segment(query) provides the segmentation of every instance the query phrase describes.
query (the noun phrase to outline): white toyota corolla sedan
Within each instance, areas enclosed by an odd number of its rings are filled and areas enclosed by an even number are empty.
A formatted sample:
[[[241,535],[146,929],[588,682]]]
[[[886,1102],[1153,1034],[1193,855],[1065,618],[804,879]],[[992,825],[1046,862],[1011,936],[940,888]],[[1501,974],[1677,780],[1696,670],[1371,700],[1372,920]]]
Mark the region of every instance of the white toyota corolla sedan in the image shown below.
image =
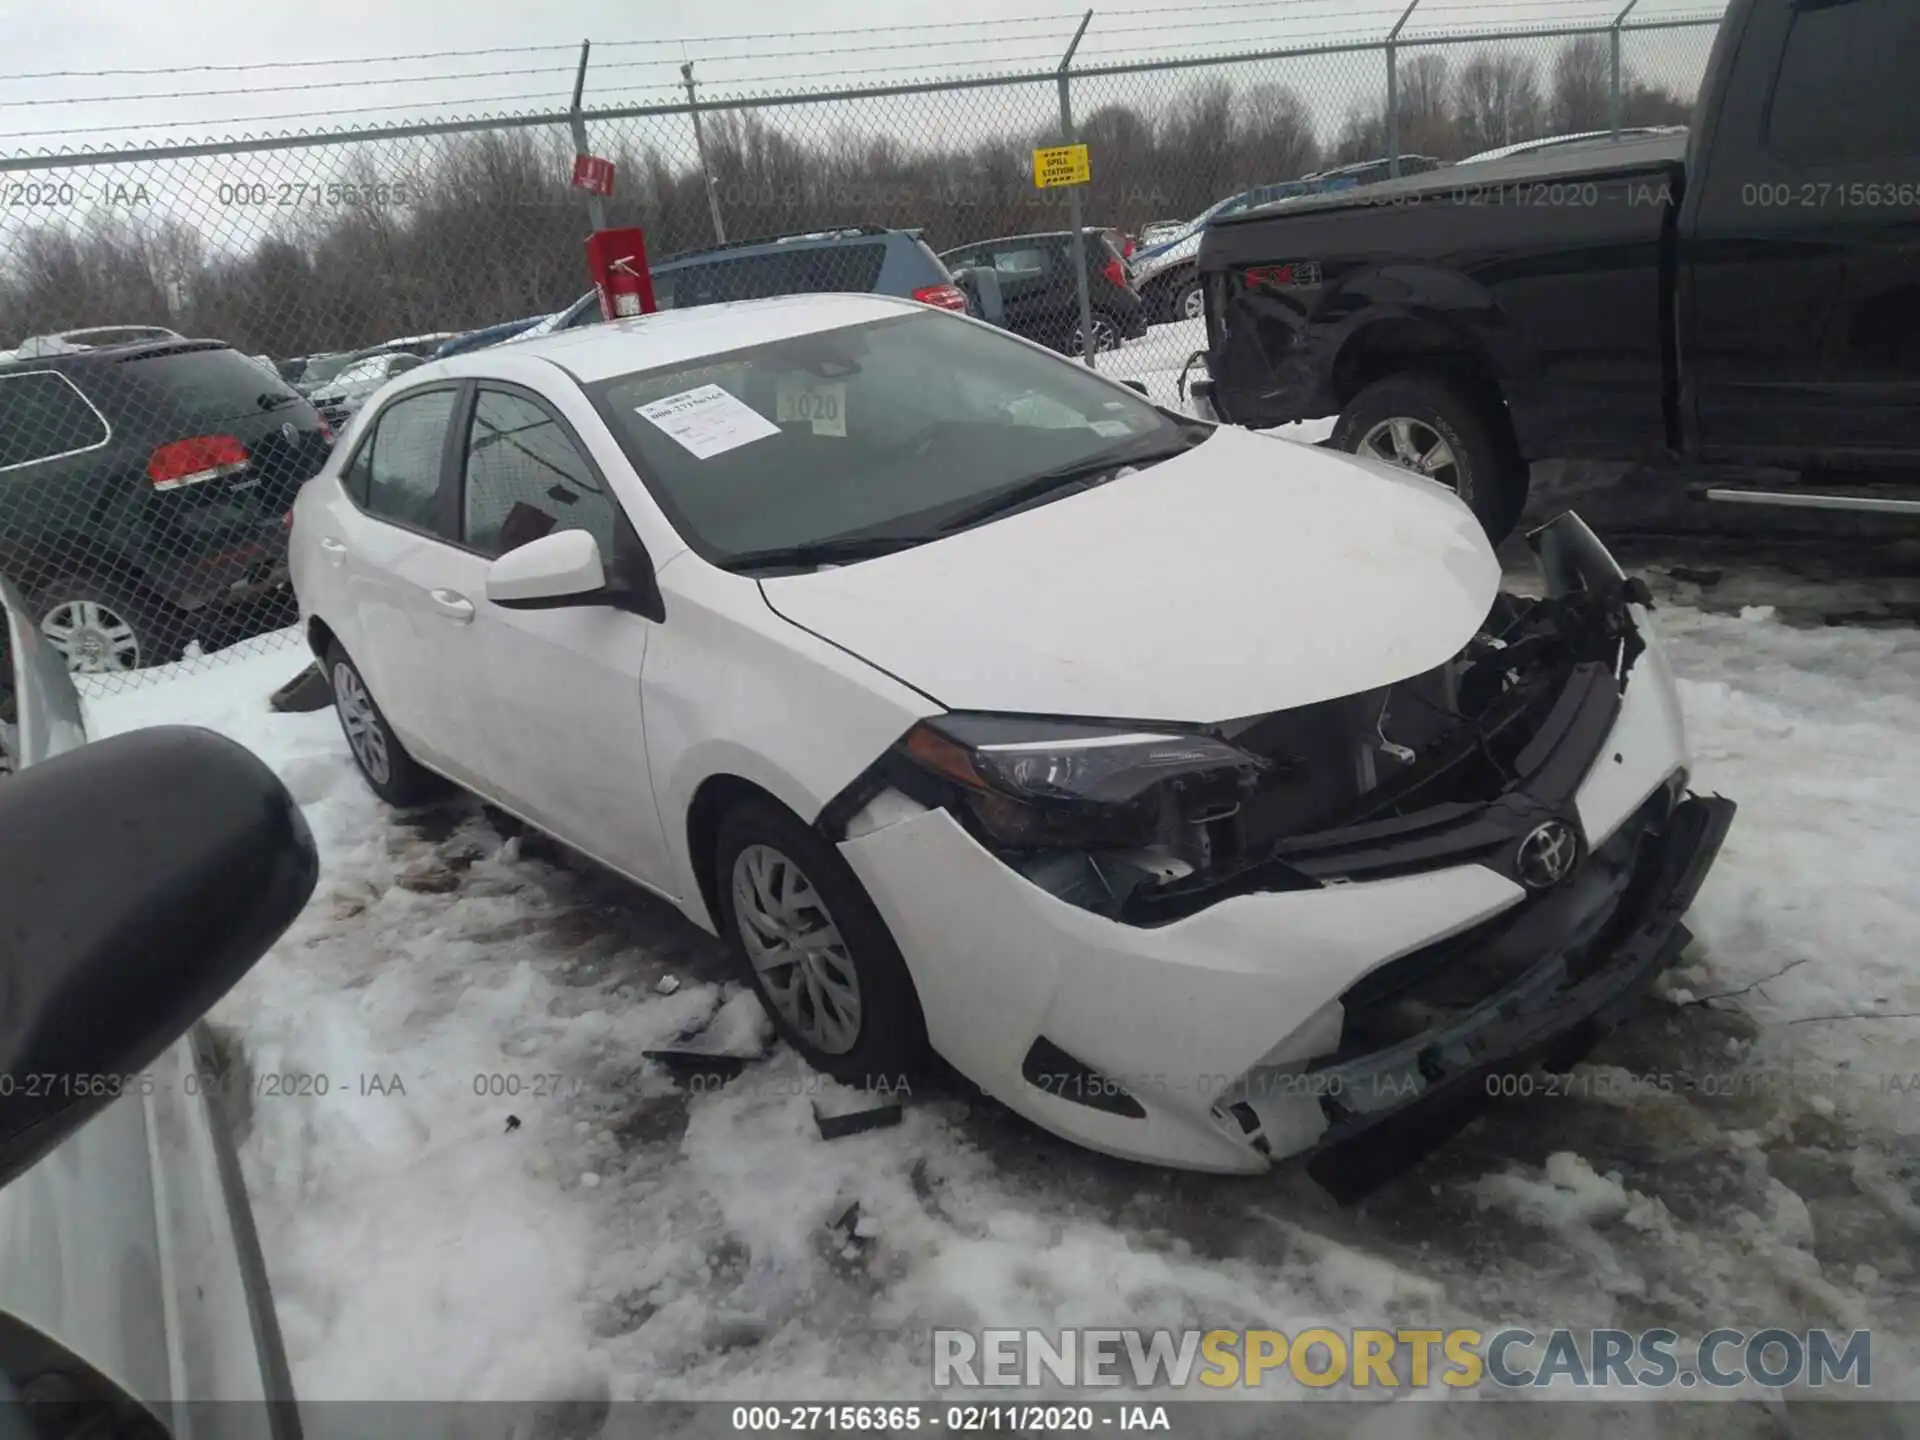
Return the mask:
[[[401,805],[448,779],[650,889],[726,940],[787,1041],[835,1077],[893,1081],[931,1051],[1016,1112],[1099,1151],[1198,1169],[1253,1172],[1302,1151],[1322,1183],[1353,1194],[1423,1152],[1519,1074],[1582,1054],[1689,938],[1680,920],[1719,849],[1734,806],[1691,795],[1679,703],[1640,588],[1572,515],[1537,530],[1538,597],[1502,593],[1500,567],[1467,506],[1417,473],[1163,411],[1132,389],[987,325],[881,296],[794,297],[660,313],[422,365],[373,396],[298,501],[292,521],[292,578],[354,755],[376,792]]]

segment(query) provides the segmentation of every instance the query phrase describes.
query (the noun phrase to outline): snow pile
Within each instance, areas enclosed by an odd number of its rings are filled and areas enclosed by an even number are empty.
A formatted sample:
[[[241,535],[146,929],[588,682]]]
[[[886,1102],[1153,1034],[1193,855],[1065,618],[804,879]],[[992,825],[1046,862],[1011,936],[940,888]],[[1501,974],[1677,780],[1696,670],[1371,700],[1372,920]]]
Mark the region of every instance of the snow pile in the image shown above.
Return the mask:
[[[300,1391],[310,1397],[925,1396],[935,1326],[1329,1326],[1663,1323],[1696,1336],[1716,1324],[1873,1325],[1876,1392],[1913,1385],[1900,1357],[1920,1262],[1920,1187],[1912,1097],[1890,1081],[1919,1073],[1920,988],[1918,911],[1920,642],[1911,632],[1815,630],[1665,607],[1660,613],[1689,713],[1698,787],[1733,795],[1742,812],[1690,922],[1698,936],[1665,1004],[1619,1032],[1588,1072],[1669,1081],[1507,1105],[1356,1212],[1336,1212],[1291,1168],[1252,1183],[1126,1167],[1055,1142],[964,1093],[909,1096],[899,1126],[825,1142],[814,1114],[830,1087],[782,1047],[759,1060],[769,1032],[716,943],[649,899],[559,859],[536,836],[504,842],[469,803],[396,816],[360,784],[331,714],[275,715],[265,700],[305,659],[273,652],[88,702],[96,734],[166,721],[209,724],[267,757],[304,807],[324,857],[316,899],[284,940],[214,1012],[257,1070],[328,1076],[328,1095],[258,1099],[241,1147]],[[641,1056],[663,1046],[742,1057],[739,1075],[676,1077]]]

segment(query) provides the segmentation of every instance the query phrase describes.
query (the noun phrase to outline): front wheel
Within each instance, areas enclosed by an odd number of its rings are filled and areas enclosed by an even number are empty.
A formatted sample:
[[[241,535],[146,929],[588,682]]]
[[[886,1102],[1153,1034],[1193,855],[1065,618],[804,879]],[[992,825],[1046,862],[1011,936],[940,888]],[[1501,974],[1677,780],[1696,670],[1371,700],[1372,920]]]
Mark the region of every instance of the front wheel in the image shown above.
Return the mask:
[[[416,762],[401,744],[371,694],[362,675],[338,642],[329,646],[324,664],[336,712],[353,758],[372,791],[389,804],[403,808],[421,803],[443,789],[444,782]]]
[[[847,864],[813,831],[772,802],[748,800],[733,808],[720,823],[715,858],[720,928],[742,974],[752,986],[778,1032],[815,1068],[845,1083],[898,1087],[925,1060],[925,1026],[910,975],[889,930]]]
[[[1404,373],[1382,379],[1362,390],[1343,411],[1330,438],[1331,447],[1397,466],[1451,488],[1471,508],[1494,544],[1504,540],[1518,520],[1526,498],[1527,469],[1493,403],[1452,378]]]

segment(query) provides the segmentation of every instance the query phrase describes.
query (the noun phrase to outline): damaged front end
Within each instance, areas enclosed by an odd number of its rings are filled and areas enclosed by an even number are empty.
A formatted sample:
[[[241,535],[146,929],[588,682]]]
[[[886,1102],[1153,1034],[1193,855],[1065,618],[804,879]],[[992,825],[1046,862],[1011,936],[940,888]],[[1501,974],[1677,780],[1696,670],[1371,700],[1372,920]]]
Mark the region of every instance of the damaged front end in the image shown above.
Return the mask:
[[[1732,822],[1732,802],[1690,797],[1671,681],[1641,629],[1651,600],[1572,514],[1532,533],[1544,594],[1499,594],[1477,632],[1443,665],[1380,688],[1252,718],[1204,726],[953,713],[922,721],[820,817],[834,841],[871,822],[889,796],[944,810],[1005,865],[1057,899],[1127,927],[1171,926],[1235,896],[1316,891],[1475,866],[1509,880],[1516,902],[1462,933],[1439,934],[1407,953],[1387,953],[1315,1013],[1276,1013],[1274,1049],[1212,1094],[1211,1125],[1270,1160],[1306,1151],[1313,1176],[1342,1199],[1355,1197],[1441,1143],[1485,1103],[1489,1076],[1581,1055],[1688,940],[1681,920]],[[1660,743],[1639,743],[1646,714],[1672,719]],[[1614,784],[1607,807],[1582,809],[1597,775]],[[1125,1093],[1096,1074],[1086,1093]],[[1638,715],[1623,717],[1636,684]]]
[[[1521,881],[1514,843],[1565,809],[1615,721],[1643,643],[1630,607],[1649,603],[1643,583],[1622,576],[1577,518],[1568,515],[1535,535],[1548,583],[1544,599],[1499,594],[1480,631],[1446,664],[1391,685],[1290,710],[1207,726],[949,712],[921,723],[822,815],[822,828],[839,840],[852,816],[888,788],[949,812],[1006,864],[1059,899],[1131,926],[1167,924],[1238,893],[1310,888],[1479,862]]]

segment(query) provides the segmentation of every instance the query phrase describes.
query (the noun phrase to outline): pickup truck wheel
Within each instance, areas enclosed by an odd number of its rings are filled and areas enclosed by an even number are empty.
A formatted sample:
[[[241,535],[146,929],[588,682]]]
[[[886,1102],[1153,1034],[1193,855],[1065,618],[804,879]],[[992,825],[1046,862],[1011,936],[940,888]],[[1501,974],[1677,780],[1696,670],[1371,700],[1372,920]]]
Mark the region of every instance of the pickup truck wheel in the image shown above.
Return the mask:
[[[1495,545],[1505,538],[1517,521],[1525,499],[1527,468],[1484,401],[1454,381],[1427,375],[1395,375],[1368,386],[1343,410],[1331,438],[1332,447],[1406,468],[1453,489],[1474,512]]]

